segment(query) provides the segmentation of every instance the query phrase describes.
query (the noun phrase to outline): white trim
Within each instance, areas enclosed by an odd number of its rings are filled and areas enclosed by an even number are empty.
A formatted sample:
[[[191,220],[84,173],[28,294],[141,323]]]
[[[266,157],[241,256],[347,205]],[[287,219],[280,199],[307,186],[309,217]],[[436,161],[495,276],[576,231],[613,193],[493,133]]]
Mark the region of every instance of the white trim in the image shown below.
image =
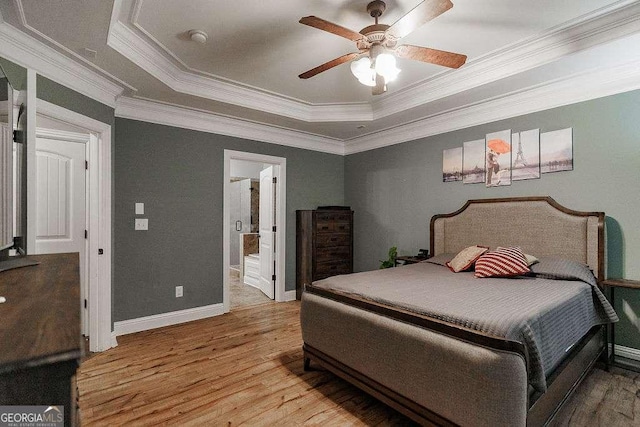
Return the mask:
[[[303,132],[220,115],[208,112],[141,99],[124,97],[119,99],[115,113],[116,117],[125,118],[219,134],[305,149],[343,155],[343,144],[341,140],[321,136]]]
[[[28,108],[28,110],[37,110],[38,114],[83,128],[98,135],[89,139],[89,181],[92,188],[88,203],[90,215],[89,219],[88,258],[89,281],[90,351],[102,351],[112,347],[114,343],[111,337],[111,261],[112,257],[111,246],[111,188],[112,166],[111,159],[112,131],[110,125],[66,109],[38,98],[35,109]],[[28,186],[28,198],[30,193],[35,199],[35,179]],[[35,142],[35,111],[34,111],[33,134]],[[104,255],[98,255],[98,249],[103,249]],[[28,231],[28,238],[35,234]],[[31,144],[35,149],[35,143]]]
[[[62,140],[72,142],[83,143],[87,143],[90,137],[89,133],[84,133],[65,131],[54,129],[44,128],[36,127],[36,138],[45,138],[55,140]]]
[[[27,193],[26,197],[27,201],[27,218],[26,222],[27,232],[27,238],[26,245],[27,254],[35,253],[36,243],[36,232],[37,228],[36,211],[37,198],[36,181],[36,120],[37,100],[36,95],[37,91],[36,84],[36,72],[32,69],[27,69],[27,92],[26,97],[27,133],[26,157]]]
[[[640,361],[640,349],[633,348],[620,345],[616,344],[615,347],[615,356],[618,356],[633,360]],[[609,344],[609,349],[611,348],[611,344]]]
[[[632,0],[622,0],[530,37],[470,61],[463,68],[443,72],[422,81],[389,94],[372,102],[316,104],[272,92],[191,68],[178,58],[136,22],[136,12],[128,15],[135,30],[122,22],[112,19],[107,41],[108,45],[170,87],[175,91],[309,122],[345,121],[366,122],[382,118],[535,68],[576,52],[640,31],[640,3]],[[121,0],[116,0],[114,8],[122,8]],[[133,7],[140,7],[140,2],[134,2]]]
[[[111,25],[107,41],[107,45],[177,92],[196,96],[308,122],[345,121],[369,121],[373,119],[372,106],[367,102],[355,103],[315,104],[248,85],[191,68],[165,49],[161,43],[146,32],[139,28],[137,29],[149,39],[148,41],[122,22],[117,21]],[[178,62],[183,68],[179,67],[174,61]]]
[[[275,272],[276,277],[275,292],[275,302],[286,301],[285,289],[286,283],[285,273],[286,269],[286,196],[286,158],[224,149],[223,199],[223,300],[224,312],[230,312],[230,280],[229,276],[230,264],[230,256],[229,252],[230,242],[230,213],[229,209],[230,199],[230,163],[231,159],[265,163],[280,166],[274,169],[274,175],[277,179],[276,192],[276,217],[275,221],[277,230],[275,243],[276,247],[275,261],[276,265]]]
[[[35,69],[40,74],[50,79],[111,107],[115,107],[117,97],[123,92],[123,88],[115,84],[73,60],[67,57],[40,41],[5,22],[0,22],[0,55],[24,67]]]
[[[291,290],[289,291],[285,291],[283,297],[283,301],[295,301],[296,299],[296,290]]]
[[[581,102],[638,89],[640,88],[640,61],[634,61],[629,63],[613,67],[606,67],[571,76],[568,78],[536,86],[479,103],[458,108],[412,122],[365,135],[345,141],[345,155],[361,152],[423,138],[474,126]]]
[[[111,337],[110,344],[111,348],[116,347],[117,347],[118,343],[117,341],[117,337],[115,333],[116,332],[111,332]]]
[[[114,322],[114,335],[118,336],[174,325],[220,315],[224,313],[222,304],[213,304],[210,305],[175,311],[126,320],[122,321]]]
[[[53,46],[71,56],[81,63],[90,68],[93,68],[95,72],[101,73],[108,78],[114,81],[118,84],[136,93],[137,89],[121,79],[106,71],[77,53],[73,50],[68,48],[54,39],[50,37],[28,24],[24,10],[23,0],[14,0],[16,7],[18,10],[18,16],[23,26],[33,34],[37,35],[37,36]]]
[[[640,31],[640,1],[624,0],[602,8],[531,37],[469,61],[461,69],[445,71],[424,81],[391,93],[373,103],[373,120],[398,113],[456,94],[527,71],[578,52]]]

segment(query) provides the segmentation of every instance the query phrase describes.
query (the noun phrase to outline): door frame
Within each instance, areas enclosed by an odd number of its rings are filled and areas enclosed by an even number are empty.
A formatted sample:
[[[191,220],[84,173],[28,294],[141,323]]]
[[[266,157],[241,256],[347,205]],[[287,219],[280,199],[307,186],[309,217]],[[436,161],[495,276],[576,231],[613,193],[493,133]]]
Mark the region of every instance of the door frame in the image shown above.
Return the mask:
[[[87,262],[89,293],[89,323],[90,351],[103,351],[118,345],[112,331],[111,301],[112,297],[111,269],[112,261],[112,223],[111,204],[112,164],[111,160],[112,132],[111,125],[99,121],[40,99],[36,99],[36,108],[37,114],[68,123],[86,130],[96,137],[89,137],[88,152],[89,171],[86,184],[90,193],[87,205],[88,229],[88,251]],[[35,248],[36,212],[35,164],[36,160],[35,146],[36,132],[29,132],[27,150],[27,171],[29,179],[27,181],[27,252]],[[98,253],[101,248],[104,254]],[[33,117],[35,123],[35,113]]]
[[[286,239],[286,159],[281,157],[224,149],[223,210],[223,308],[225,313],[230,312],[230,279],[229,275],[230,265],[230,206],[230,160],[240,160],[272,164],[278,167],[274,174],[277,178],[276,189],[276,228],[275,273],[276,277],[275,290],[275,301],[279,302],[290,300],[285,292],[286,276],[285,278]]]

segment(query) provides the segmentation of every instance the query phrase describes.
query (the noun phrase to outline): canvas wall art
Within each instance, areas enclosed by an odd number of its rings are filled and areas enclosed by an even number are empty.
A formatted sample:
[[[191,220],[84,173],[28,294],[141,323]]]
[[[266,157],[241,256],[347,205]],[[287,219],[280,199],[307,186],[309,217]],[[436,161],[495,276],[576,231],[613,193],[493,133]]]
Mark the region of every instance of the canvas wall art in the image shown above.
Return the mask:
[[[502,186],[511,185],[511,129],[492,133],[486,135],[485,156],[486,173],[485,174],[485,185],[488,187]]]
[[[462,154],[463,150],[462,147],[455,147],[457,148],[443,150],[443,166],[442,170],[443,176],[443,182],[462,181],[462,162],[463,164]]]
[[[540,134],[539,129],[530,130],[512,134],[512,146],[513,150],[512,154],[511,173],[511,177],[512,181],[534,179],[540,178]]]
[[[572,128],[559,130],[550,132],[542,133],[540,137],[540,155],[541,173],[548,173],[573,170],[573,147]]]
[[[485,181],[485,140],[482,139],[463,143],[463,184],[484,183]]]

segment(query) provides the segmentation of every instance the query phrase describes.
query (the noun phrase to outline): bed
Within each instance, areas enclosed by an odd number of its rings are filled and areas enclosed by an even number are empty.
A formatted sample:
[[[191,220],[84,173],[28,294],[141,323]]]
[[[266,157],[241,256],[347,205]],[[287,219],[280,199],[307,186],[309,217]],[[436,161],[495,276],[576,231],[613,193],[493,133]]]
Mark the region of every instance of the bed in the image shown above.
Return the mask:
[[[545,425],[598,360],[605,360],[606,324],[618,319],[597,285],[604,277],[604,213],[573,211],[562,206],[549,197],[470,200],[457,212],[434,216],[431,221],[431,261],[392,269],[338,276],[306,285],[301,300],[301,321],[305,369],[317,364],[347,380],[423,425]],[[541,260],[526,277],[477,279],[473,272],[453,273],[442,264],[464,248],[479,244],[494,248],[501,246],[517,247]]]

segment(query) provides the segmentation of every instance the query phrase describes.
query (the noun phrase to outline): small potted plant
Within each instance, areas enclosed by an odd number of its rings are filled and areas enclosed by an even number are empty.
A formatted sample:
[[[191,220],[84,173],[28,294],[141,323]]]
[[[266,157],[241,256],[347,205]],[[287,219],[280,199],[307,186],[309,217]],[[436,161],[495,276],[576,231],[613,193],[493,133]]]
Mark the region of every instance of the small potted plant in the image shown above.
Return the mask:
[[[397,257],[397,247],[394,246],[389,249],[388,254],[388,260],[380,261],[381,262],[380,269],[390,268],[395,266],[395,262]]]

